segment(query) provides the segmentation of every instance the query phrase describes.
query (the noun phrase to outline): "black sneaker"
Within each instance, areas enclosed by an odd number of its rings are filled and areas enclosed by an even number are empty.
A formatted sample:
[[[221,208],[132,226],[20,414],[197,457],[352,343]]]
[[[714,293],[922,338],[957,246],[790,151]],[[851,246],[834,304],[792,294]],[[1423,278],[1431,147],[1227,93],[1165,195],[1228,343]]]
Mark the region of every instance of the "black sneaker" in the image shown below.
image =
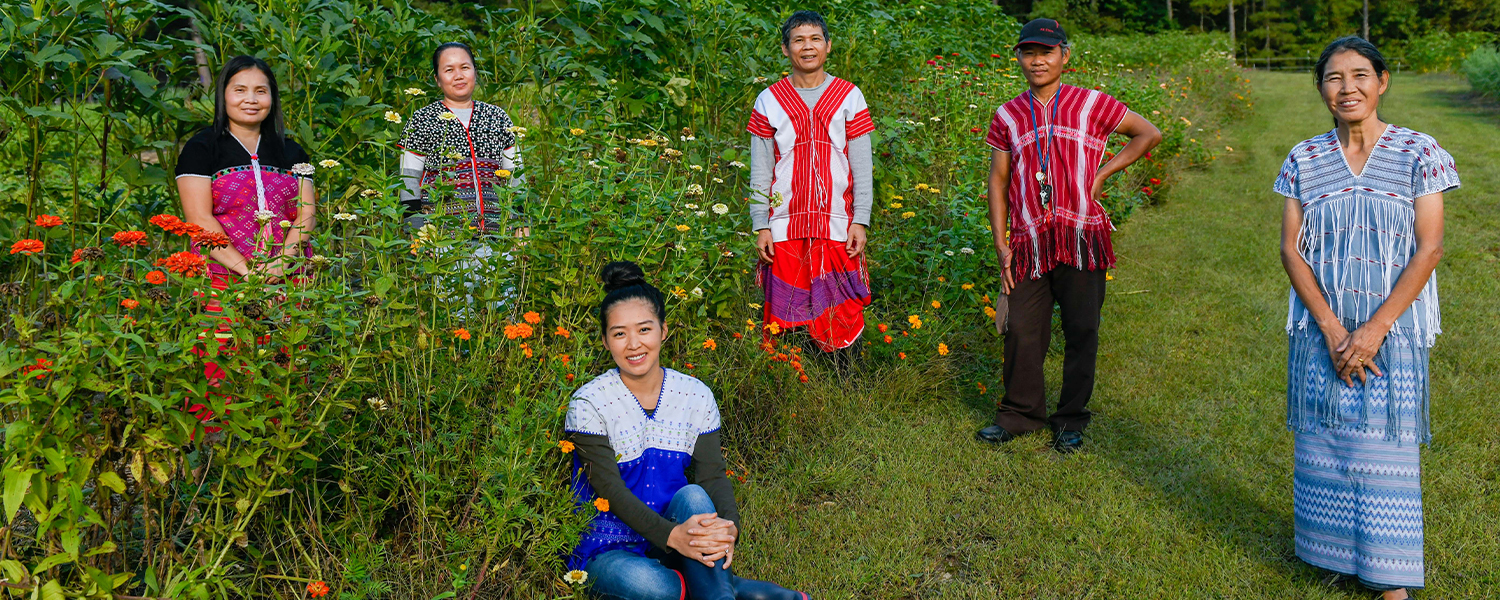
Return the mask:
[[[977,431],[975,435],[975,439],[982,442],[994,444],[1000,444],[1014,440],[1016,436],[998,425],[990,425]]]
[[[1053,449],[1060,453],[1069,454],[1081,450],[1083,445],[1083,434],[1078,431],[1064,430],[1055,434],[1053,445]]]

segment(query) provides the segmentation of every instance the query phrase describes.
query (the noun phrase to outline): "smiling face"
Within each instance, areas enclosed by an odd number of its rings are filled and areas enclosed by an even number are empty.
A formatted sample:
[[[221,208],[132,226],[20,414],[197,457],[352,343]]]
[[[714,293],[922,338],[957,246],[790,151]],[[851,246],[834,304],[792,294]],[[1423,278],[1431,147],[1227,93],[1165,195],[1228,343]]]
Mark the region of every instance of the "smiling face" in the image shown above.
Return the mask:
[[[472,99],[477,81],[477,72],[469,52],[457,47],[444,50],[438,58],[436,76],[437,82],[446,99],[455,103],[467,103]]]
[[[605,345],[623,375],[634,377],[643,377],[660,368],[659,353],[667,329],[659,320],[651,303],[642,298],[632,298],[611,306],[606,316]]]
[[[789,58],[795,71],[803,73],[814,73],[822,70],[831,47],[831,43],[825,35],[822,27],[814,24],[808,24],[799,26],[791,30],[787,44],[782,46],[783,54]]]
[[[251,129],[258,129],[271,112],[273,101],[269,80],[264,72],[254,67],[241,70],[230,78],[226,85],[224,94],[226,115],[232,123]]]
[[[1389,81],[1389,72],[1377,73],[1370,60],[1357,52],[1350,50],[1337,53],[1329,59],[1319,83],[1319,87],[1325,104],[1336,119],[1344,123],[1357,123],[1376,116],[1380,97],[1386,91]]]
[[[1049,46],[1034,43],[1021,45],[1016,51],[1016,57],[1027,81],[1034,88],[1044,87],[1056,82],[1060,77],[1070,58],[1070,50],[1060,46]]]

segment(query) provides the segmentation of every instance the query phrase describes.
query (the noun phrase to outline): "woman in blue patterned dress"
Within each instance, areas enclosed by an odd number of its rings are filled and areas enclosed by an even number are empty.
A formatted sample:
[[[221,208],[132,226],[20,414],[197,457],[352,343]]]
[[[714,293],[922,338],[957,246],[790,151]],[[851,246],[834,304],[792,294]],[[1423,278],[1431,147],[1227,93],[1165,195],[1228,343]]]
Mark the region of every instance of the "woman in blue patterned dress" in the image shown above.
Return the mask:
[[[598,511],[567,561],[570,569],[587,571],[592,593],[607,600],[807,600],[807,595],[770,583],[736,577],[730,569],[739,535],[737,506],[720,447],[720,415],[712,392],[702,381],[660,365],[660,347],[667,333],[664,295],[647,281],[634,262],[614,262],[600,272],[606,294],[599,308],[603,341],[617,366],[580,387],[570,400],[565,428],[576,447],[572,489],[580,507],[591,505]],[[696,484],[689,484],[685,471],[691,466]]]
[[[1408,598],[1406,589],[1424,587],[1424,573],[1419,445],[1430,441],[1428,414],[1428,352],[1441,328],[1434,270],[1443,252],[1443,193],[1460,185],[1452,158],[1430,136],[1380,121],[1377,108],[1390,79],[1383,57],[1371,43],[1351,36],[1330,43],[1315,67],[1317,85],[1336,125],[1333,130],[1298,144],[1291,150],[1273,189],[1286,198],[1281,256],[1293,288],[1289,301],[1288,426],[1295,434],[1294,501],[1296,554],[1309,564],[1353,577],[1391,600]]]

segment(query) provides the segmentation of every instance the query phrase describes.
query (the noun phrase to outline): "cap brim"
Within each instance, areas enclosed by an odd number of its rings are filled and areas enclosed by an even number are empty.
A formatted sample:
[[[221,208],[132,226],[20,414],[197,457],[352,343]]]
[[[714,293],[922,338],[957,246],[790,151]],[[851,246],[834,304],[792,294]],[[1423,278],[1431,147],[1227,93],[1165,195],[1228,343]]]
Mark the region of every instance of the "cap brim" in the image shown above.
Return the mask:
[[[1062,44],[1064,41],[1054,38],[1040,38],[1034,37],[1021,40],[1014,45],[1013,49],[1019,48],[1021,45],[1030,44],[1038,44],[1050,47],[1056,47]]]

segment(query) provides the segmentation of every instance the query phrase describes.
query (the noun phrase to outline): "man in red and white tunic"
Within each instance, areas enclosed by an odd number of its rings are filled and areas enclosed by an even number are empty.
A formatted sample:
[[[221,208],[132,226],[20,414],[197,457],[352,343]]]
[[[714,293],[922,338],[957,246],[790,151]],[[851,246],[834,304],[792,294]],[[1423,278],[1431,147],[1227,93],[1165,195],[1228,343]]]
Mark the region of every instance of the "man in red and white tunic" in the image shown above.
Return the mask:
[[[863,308],[870,303],[869,279],[863,255],[873,202],[870,132],[875,129],[862,93],[855,85],[823,71],[830,45],[826,25],[817,13],[799,10],[782,26],[782,52],[792,61],[793,75],[772,85],[758,96],[747,128],[751,135],[751,215],[762,262],[757,278],[765,293],[764,318],[770,332],[805,327],[820,350],[831,352],[848,348],[858,340],[864,328]]]
[[[1003,382],[1006,388],[993,424],[975,434],[983,442],[1000,443],[1048,426],[1054,433],[1054,448],[1063,453],[1079,449],[1092,413],[1086,407],[1093,391],[1101,310],[1105,295],[1106,271],[1114,266],[1110,219],[1099,200],[1105,181],[1148,153],[1162,138],[1156,127],[1104,92],[1064,85],[1059,81],[1070,56],[1066,35],[1054,19],[1035,19],[1023,27],[1014,51],[1030,88],[995,111],[986,141],[993,148],[988,198],[993,241],[1001,265],[1009,317],[1004,346]],[[1049,416],[1043,368],[1050,341],[1054,303],[1060,308],[1062,329],[1066,339],[1061,392],[1057,410]],[[1112,132],[1130,137],[1128,144],[1101,166],[1106,143]]]

